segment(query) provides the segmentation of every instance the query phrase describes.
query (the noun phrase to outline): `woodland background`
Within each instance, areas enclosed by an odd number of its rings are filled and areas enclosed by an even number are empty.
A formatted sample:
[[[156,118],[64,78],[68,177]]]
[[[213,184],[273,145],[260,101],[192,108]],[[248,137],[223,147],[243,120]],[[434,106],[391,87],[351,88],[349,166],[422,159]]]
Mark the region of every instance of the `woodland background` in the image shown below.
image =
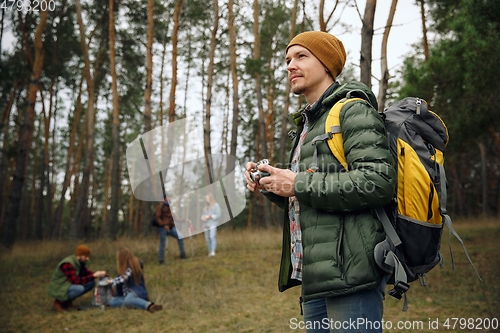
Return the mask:
[[[305,99],[291,95],[284,63],[284,51],[290,39],[301,31],[320,30],[336,34],[350,29],[349,23],[342,20],[343,9],[350,6],[357,9],[362,23],[360,61],[346,68],[338,81],[359,80],[370,86],[376,82],[380,110],[395,100],[408,96],[417,96],[426,100],[447,124],[451,139],[446,152],[446,164],[449,187],[448,207],[452,217],[494,217],[499,215],[500,197],[500,61],[500,2],[496,0],[417,0],[414,7],[421,10],[422,38],[407,56],[402,67],[388,69],[386,53],[397,2],[393,0],[390,13],[375,12],[377,0],[330,0],[327,7],[324,0],[184,0],[156,1],[112,0],[108,1],[52,0],[54,10],[34,11],[11,9],[12,1],[2,1],[0,40],[8,27],[16,39],[13,49],[1,50],[0,65],[0,232],[2,245],[10,249],[15,242],[48,239],[93,239],[126,235],[137,238],[151,232],[150,219],[154,203],[135,200],[129,184],[124,152],[128,144],[140,134],[182,117],[197,116],[204,129],[204,149],[206,153],[223,153],[237,156],[241,165],[267,157],[273,165],[282,165],[290,145],[285,115],[304,105]],[[247,193],[247,207],[227,228],[270,228],[279,224],[278,210],[259,194]],[[373,45],[374,14],[387,18],[381,45]],[[372,50],[381,47],[382,78],[372,76]],[[202,105],[194,112],[193,104]]]

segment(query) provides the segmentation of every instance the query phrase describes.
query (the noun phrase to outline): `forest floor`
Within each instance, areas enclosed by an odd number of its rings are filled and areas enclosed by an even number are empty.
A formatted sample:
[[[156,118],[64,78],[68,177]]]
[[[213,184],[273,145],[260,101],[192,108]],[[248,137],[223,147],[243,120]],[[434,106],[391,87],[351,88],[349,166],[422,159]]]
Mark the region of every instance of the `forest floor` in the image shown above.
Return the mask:
[[[52,308],[53,300],[46,293],[55,266],[65,256],[73,253],[78,243],[47,241],[15,245],[11,251],[0,253],[0,283],[3,300],[0,304],[0,332],[255,332],[302,332],[306,330],[295,329],[303,319],[299,305],[300,287],[293,288],[283,293],[278,292],[277,283],[281,252],[282,234],[280,230],[233,230],[224,227],[217,232],[217,256],[208,258],[203,234],[193,236],[194,257],[189,238],[184,239],[189,260],[180,260],[176,241],[169,237],[167,265],[157,265],[158,238],[129,239],[125,238],[114,241],[99,240],[87,243],[92,252],[89,266],[90,270],[106,270],[112,277],[116,276],[116,250],[121,246],[126,246],[143,261],[146,284],[151,300],[163,306],[163,310],[152,314],[145,311],[132,309],[107,309],[103,311],[97,308],[81,311],[75,309],[90,302],[93,296],[90,292],[74,301],[74,308],[64,313],[57,313]],[[495,331],[486,327],[498,324],[500,313],[500,245],[500,220],[463,220],[454,222],[455,228],[464,241],[469,254],[484,281],[479,282],[458,241],[451,237],[456,270],[452,270],[448,247],[448,232],[445,227],[441,249],[446,262],[444,269],[435,268],[426,275],[427,287],[421,287],[418,282],[413,282],[408,293],[408,312],[402,312],[403,301],[386,295],[384,314],[384,332],[469,332],[472,327],[482,332]],[[448,329],[444,326],[448,317]],[[397,324],[407,328],[398,329]]]

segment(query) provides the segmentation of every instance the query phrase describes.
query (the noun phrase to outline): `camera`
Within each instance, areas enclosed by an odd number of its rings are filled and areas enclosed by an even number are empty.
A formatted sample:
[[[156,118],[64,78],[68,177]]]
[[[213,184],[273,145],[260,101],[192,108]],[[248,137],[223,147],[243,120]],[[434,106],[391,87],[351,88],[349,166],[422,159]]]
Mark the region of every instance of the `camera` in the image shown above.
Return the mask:
[[[269,161],[268,159],[264,159],[260,161],[256,163],[256,164],[254,167],[253,172],[250,172],[250,177],[253,182],[259,184],[259,180],[264,177],[269,176],[270,176],[270,173],[265,171],[261,171],[257,168],[261,165],[265,164],[270,165]]]

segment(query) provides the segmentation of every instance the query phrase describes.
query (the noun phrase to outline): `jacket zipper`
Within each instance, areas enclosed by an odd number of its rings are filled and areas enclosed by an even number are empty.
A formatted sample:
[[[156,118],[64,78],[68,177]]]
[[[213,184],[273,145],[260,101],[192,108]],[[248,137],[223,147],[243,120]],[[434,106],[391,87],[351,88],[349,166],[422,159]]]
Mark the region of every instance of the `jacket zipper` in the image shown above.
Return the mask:
[[[344,233],[344,222],[342,218],[340,226],[339,239],[337,249],[337,260],[341,275],[340,279],[344,281],[344,269],[343,265],[344,261],[342,250],[343,239]]]

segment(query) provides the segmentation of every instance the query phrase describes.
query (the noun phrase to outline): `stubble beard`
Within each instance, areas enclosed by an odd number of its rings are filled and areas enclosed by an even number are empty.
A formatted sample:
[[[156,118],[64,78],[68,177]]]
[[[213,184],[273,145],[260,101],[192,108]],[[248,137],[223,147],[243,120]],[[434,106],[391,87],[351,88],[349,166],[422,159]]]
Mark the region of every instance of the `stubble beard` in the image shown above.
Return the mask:
[[[292,84],[292,90],[294,94],[298,95],[302,94],[307,91],[307,86],[305,85],[299,85],[293,86]]]

